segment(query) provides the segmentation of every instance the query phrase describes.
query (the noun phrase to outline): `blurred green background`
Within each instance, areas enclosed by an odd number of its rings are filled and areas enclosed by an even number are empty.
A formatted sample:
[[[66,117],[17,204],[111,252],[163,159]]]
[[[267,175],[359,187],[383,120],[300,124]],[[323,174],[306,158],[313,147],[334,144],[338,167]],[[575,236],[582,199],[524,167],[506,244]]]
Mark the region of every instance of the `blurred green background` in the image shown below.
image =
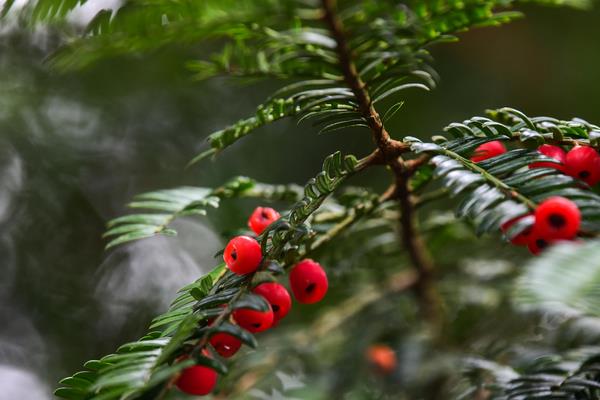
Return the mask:
[[[216,265],[212,255],[222,248],[225,233],[243,225],[255,202],[233,200],[207,218],[178,221],[179,237],[149,239],[104,253],[102,235],[106,221],[125,212],[124,204],[137,192],[182,185],[216,186],[236,175],[247,175],[265,183],[303,183],[318,171],[323,157],[339,149],[364,157],[371,146],[369,134],[359,130],[317,136],[314,127],[285,120],[258,131],[215,159],[185,170],[186,163],[205,146],[204,139],[211,132],[247,115],[278,86],[277,82],[243,83],[227,78],[195,83],[183,64],[203,52],[202,48],[169,48],[147,55],[103,62],[82,72],[59,73],[48,69],[43,60],[62,41],[58,33],[42,28],[31,30],[11,21],[0,28],[0,325],[0,399],[49,399],[58,380],[80,368],[84,361],[112,352],[119,344],[142,336],[152,316],[165,310],[176,290]],[[449,225],[446,202],[432,204],[424,218],[429,244],[443,273],[458,271],[442,288],[452,323],[443,347],[447,356],[433,360],[426,331],[420,330],[413,304],[401,296],[384,297],[319,336],[311,324],[332,320],[354,303],[344,301],[389,277],[403,260],[391,244],[385,252],[345,243],[323,257],[331,268],[332,289],[330,300],[311,308],[301,307],[274,332],[262,336],[260,349],[240,355],[237,363],[255,366],[255,374],[231,375],[223,386],[239,388],[244,394],[231,394],[226,398],[349,398],[452,398],[447,389],[461,385],[447,373],[457,371],[452,352],[493,352],[504,334],[536,336],[536,329],[554,329],[553,321],[534,329],[506,301],[510,279],[529,256],[526,250],[511,248],[495,237],[476,241],[463,225]],[[504,27],[480,29],[461,35],[461,43],[436,46],[433,51],[441,82],[432,93],[412,93],[389,127],[394,136],[411,135],[425,137],[440,133],[446,124],[480,114],[487,108],[512,106],[532,115],[577,116],[598,124],[600,103],[600,10],[585,12],[562,9],[526,8],[528,18]],[[376,374],[364,359],[364,348],[375,342],[388,343],[398,354],[398,366],[391,375]],[[389,177],[379,169],[352,181],[382,191]],[[379,258],[389,256],[390,262],[372,262],[371,251],[378,251]],[[358,267],[367,278],[355,279]]]

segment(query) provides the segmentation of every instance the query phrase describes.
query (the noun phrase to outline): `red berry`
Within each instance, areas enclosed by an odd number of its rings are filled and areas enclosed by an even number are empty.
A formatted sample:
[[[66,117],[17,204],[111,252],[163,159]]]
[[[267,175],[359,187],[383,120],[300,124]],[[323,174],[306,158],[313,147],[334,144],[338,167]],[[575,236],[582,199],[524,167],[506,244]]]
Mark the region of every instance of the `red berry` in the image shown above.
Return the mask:
[[[195,395],[205,395],[210,393],[216,385],[218,375],[216,371],[208,367],[200,365],[194,365],[183,370],[177,379],[176,386],[182,391],[188,394]],[[206,355],[208,353],[202,352]]]
[[[547,241],[551,240],[570,239],[575,237],[579,229],[581,221],[581,214],[576,204],[570,200],[565,198],[556,196],[557,197],[551,197],[541,203],[535,211],[536,222],[535,223],[535,235]]]
[[[238,309],[233,312],[233,317],[239,326],[253,333],[265,331],[272,326],[274,319],[273,310],[269,304],[269,310],[264,312],[250,309]]]
[[[315,303],[321,300],[325,295],[328,289],[328,281],[326,273],[318,263],[310,259],[307,259],[300,262],[293,267],[289,275],[291,289],[295,297],[300,303],[309,304]]]
[[[367,360],[376,368],[377,372],[384,374],[388,374],[392,373],[395,369],[397,365],[397,360],[395,352],[387,345],[372,345],[367,349],[366,356]]]
[[[242,343],[239,339],[227,333],[220,332],[211,336],[209,341],[212,346],[219,355],[226,358],[232,357],[241,347]]]
[[[275,221],[280,218],[280,214],[272,208],[266,207],[257,207],[251,215],[248,221],[248,226],[255,234],[260,235],[269,225]]]
[[[576,146],[568,152],[566,156],[566,172],[573,177],[584,181],[591,186],[592,186],[600,182],[600,157],[594,148],[586,146]]]
[[[498,141],[493,141],[482,144],[475,149],[474,153],[471,157],[471,161],[475,162],[479,162],[499,155],[504,153],[507,151],[505,147],[502,142]]]
[[[223,257],[226,264],[229,269],[236,274],[241,275],[247,274],[255,271],[258,267],[262,259],[262,253],[260,244],[253,238],[246,236],[237,236],[230,240],[225,249]]]
[[[531,239],[527,245],[528,248],[531,253],[535,255],[539,255],[541,252],[552,244],[552,242],[545,239],[537,235],[531,237]]]
[[[264,297],[271,306],[274,314],[274,320],[277,322],[287,315],[291,308],[292,304],[290,294],[284,286],[275,282],[267,282],[261,284],[254,288],[253,292]]]
[[[518,246],[527,246],[530,240],[530,237],[533,231],[533,224],[532,226],[527,227],[515,236],[510,239],[511,243]],[[534,219],[530,213],[526,215],[514,218],[506,222],[501,225],[501,232],[505,233],[518,221],[525,218],[529,218]]]
[[[553,168],[565,172],[566,153],[561,147],[552,145],[545,144],[540,146],[536,149],[542,154],[555,159],[561,163],[559,164],[548,162],[536,162],[529,165],[529,168]]]

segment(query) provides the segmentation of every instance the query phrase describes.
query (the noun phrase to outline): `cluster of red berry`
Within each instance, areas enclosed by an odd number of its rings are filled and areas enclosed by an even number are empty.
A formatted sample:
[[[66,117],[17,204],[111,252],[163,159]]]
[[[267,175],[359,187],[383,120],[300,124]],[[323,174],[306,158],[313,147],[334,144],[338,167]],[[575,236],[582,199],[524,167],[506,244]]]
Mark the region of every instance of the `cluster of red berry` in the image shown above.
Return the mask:
[[[559,146],[545,144],[538,147],[538,151],[542,154],[558,161],[558,163],[548,162],[539,162],[533,163],[528,167],[533,168],[554,168],[574,178],[579,179],[587,183],[588,185],[593,186],[600,182],[600,156],[594,148],[587,146],[574,146],[570,151],[566,152]],[[474,162],[479,162],[505,153],[507,150],[503,143],[499,141],[491,141],[477,147],[471,159]]]
[[[284,286],[276,282],[264,282],[253,288],[253,293],[263,297],[269,306],[268,311],[259,311],[251,309],[241,308],[233,311],[232,318],[238,326],[252,333],[262,332],[274,326],[287,315],[291,308],[292,304],[291,296]],[[298,302],[305,304],[313,304],[324,298],[328,288],[328,281],[326,273],[318,263],[309,259],[305,259],[293,266],[289,275],[289,283],[294,296]],[[238,275],[244,275],[256,272],[263,260],[261,245],[252,237],[243,235],[232,238],[225,248],[223,256],[225,263],[229,270]],[[213,390],[217,382],[217,371],[205,366],[197,365],[184,369],[176,382],[177,387],[185,393],[196,395],[206,395]],[[209,342],[215,351],[224,358],[232,357],[241,347],[242,342],[233,335],[221,332],[211,336]],[[256,235],[260,235],[272,223],[281,217],[273,208],[257,207],[249,219],[248,226]],[[209,352],[203,348],[203,354],[209,357]]]
[[[533,220],[531,226],[511,239],[512,244],[526,246],[534,254],[538,254],[549,245],[557,241],[574,239],[578,233],[581,221],[581,215],[576,203],[563,197],[555,196],[547,199],[540,203],[533,214],[524,215],[506,222],[501,226],[501,230],[506,233],[516,222],[526,218]],[[600,182],[600,156],[594,148],[586,146],[576,146],[566,153],[560,146],[544,144],[538,148],[539,152],[559,162],[537,162],[530,164],[528,168],[554,168],[574,178],[580,179],[592,187]],[[507,151],[504,145],[499,141],[491,141],[478,147],[471,158],[472,162],[479,162],[502,154]]]

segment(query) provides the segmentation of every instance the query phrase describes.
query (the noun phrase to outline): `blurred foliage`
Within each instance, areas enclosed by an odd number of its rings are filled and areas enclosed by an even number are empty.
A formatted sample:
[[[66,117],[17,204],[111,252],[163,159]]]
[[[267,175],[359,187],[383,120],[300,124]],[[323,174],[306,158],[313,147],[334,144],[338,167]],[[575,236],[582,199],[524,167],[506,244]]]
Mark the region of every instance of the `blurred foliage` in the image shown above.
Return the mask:
[[[98,39],[90,42],[116,54],[136,54],[122,59],[107,59],[97,64],[78,56],[89,49],[68,46],[64,58],[91,65],[87,70],[58,74],[47,69],[42,60],[63,43],[63,25],[36,32],[14,27],[2,34],[0,68],[1,209],[2,297],[6,326],[0,331],[2,362],[35,370],[52,388],[59,378],[78,368],[84,360],[110,353],[121,343],[142,336],[153,315],[164,311],[177,288],[208,271],[222,242],[202,227],[210,223],[225,238],[240,227],[256,200],[231,200],[205,219],[182,219],[177,238],[154,238],[102,255],[104,222],[123,213],[122,206],[136,193],[179,185],[214,187],[241,173],[265,182],[303,183],[317,172],[322,158],[338,149],[361,155],[370,138],[361,130],[305,140],[314,133],[285,122],[261,130],[261,134],[232,147],[228,156],[184,171],[185,163],[198,152],[204,136],[251,112],[274,89],[271,81],[247,87],[232,86],[226,79],[191,84],[185,61],[209,53],[205,47],[165,46],[162,41],[141,42],[138,50],[118,41],[119,28],[102,32],[102,19],[96,19]],[[448,200],[424,203],[421,224],[438,269],[447,323],[440,338],[424,324],[411,297],[394,291],[393,280],[410,265],[398,245],[394,210],[382,209],[382,220],[362,222],[315,255],[329,269],[333,287],[322,307],[298,306],[273,334],[261,335],[259,348],[237,355],[215,398],[254,398],[441,399],[485,394],[487,389],[473,389],[472,383],[497,382],[499,396],[522,375],[553,371],[547,382],[553,386],[578,369],[594,350],[583,347],[597,344],[600,328],[593,314],[594,291],[564,285],[565,298],[555,291],[557,276],[572,259],[550,265],[547,258],[525,268],[525,251],[502,244],[498,235],[476,239],[469,221],[456,223]],[[390,131],[415,132],[425,141],[450,121],[509,103],[535,114],[550,112],[567,119],[576,114],[597,122],[596,61],[597,11],[587,14],[563,10],[536,10],[529,19],[502,31],[479,31],[467,34],[463,45],[436,50],[443,79],[440,87],[425,100],[417,94],[406,95],[407,103],[389,123]],[[391,375],[381,375],[365,361],[365,352],[372,343],[386,343],[397,352],[399,365]],[[541,309],[523,311],[512,303],[513,283],[518,276],[521,303],[551,302]],[[351,181],[381,191],[385,180],[369,173]],[[261,6],[264,18],[272,18],[266,7],[281,7],[287,2],[234,2],[242,14],[246,4]],[[470,380],[464,379],[457,367],[467,355],[474,356],[466,366]],[[178,31],[166,32],[183,44],[197,40]],[[571,272],[585,278],[593,266],[586,263]],[[324,212],[339,211],[339,204],[326,202]],[[205,5],[230,7],[230,2],[219,1]],[[558,19],[569,35],[555,28]],[[169,398],[184,398],[173,391]],[[45,12],[60,14],[58,7]],[[215,11],[211,18],[224,17]]]

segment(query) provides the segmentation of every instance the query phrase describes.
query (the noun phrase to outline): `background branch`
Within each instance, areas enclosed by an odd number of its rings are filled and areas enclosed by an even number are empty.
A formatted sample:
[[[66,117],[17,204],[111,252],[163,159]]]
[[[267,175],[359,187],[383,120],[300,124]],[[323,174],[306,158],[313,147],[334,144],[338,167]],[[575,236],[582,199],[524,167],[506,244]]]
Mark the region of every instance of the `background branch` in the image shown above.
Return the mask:
[[[433,285],[433,265],[417,229],[414,209],[408,184],[410,178],[417,168],[429,161],[430,156],[424,155],[414,160],[404,161],[400,155],[409,150],[411,146],[391,138],[373,104],[368,90],[365,84],[361,79],[354,63],[351,50],[347,42],[343,24],[336,12],[336,0],[322,0],[324,12],[324,18],[337,44],[336,50],[345,81],[355,96],[361,113],[371,130],[373,139],[378,149],[365,159],[364,165],[371,165],[382,159],[392,170],[395,177],[395,192],[387,192],[399,200],[401,211],[400,221],[401,233],[401,241],[408,253],[412,263],[418,274],[418,280],[415,286],[417,295],[423,312],[427,319],[435,321],[439,315],[440,299]]]

